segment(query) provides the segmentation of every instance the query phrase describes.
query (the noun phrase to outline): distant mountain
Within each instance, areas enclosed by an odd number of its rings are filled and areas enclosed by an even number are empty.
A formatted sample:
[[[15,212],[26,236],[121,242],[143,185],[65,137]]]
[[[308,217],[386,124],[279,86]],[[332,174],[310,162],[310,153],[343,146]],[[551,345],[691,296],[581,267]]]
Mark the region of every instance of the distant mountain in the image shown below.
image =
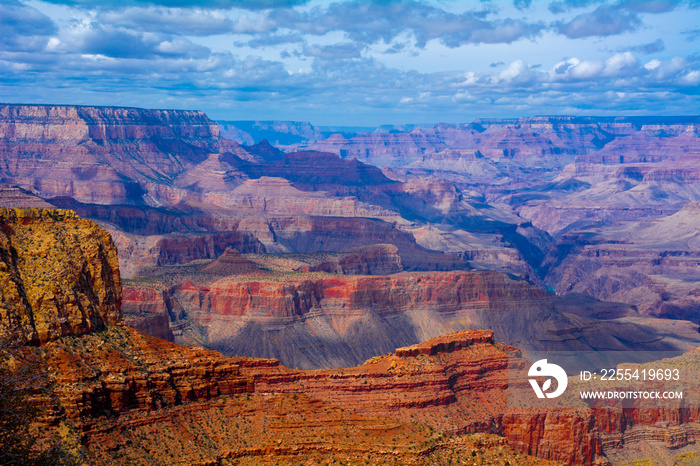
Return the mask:
[[[346,138],[351,138],[364,133],[375,133],[402,132],[409,131],[419,126],[419,125],[385,125],[378,127],[352,126],[315,126],[308,122],[298,121],[263,121],[242,120],[238,121],[218,121],[222,136],[226,138],[244,145],[254,145],[265,140],[276,147],[295,146],[302,146],[326,139],[333,135],[340,135]],[[420,127],[428,127],[433,125],[420,125]]]
[[[312,141],[322,140],[326,137],[323,133],[308,122],[286,121],[254,121],[217,121],[222,136],[233,141],[246,145],[253,145],[259,143],[264,140],[275,146],[284,146]]]

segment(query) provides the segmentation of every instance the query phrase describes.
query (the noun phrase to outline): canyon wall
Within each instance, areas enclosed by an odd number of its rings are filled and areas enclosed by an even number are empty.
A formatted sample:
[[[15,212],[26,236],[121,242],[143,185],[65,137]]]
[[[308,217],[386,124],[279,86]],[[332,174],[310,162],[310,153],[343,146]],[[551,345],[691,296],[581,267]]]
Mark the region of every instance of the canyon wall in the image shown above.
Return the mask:
[[[147,192],[147,185],[167,183],[187,168],[202,162],[211,153],[218,153],[222,147],[218,126],[201,111],[153,110],[131,108],[29,105],[0,105],[0,161],[3,170],[2,182],[17,184],[44,197],[69,196],[81,201],[107,204],[156,202]],[[224,143],[227,149],[237,150],[234,143]]]
[[[206,277],[203,271],[180,277],[177,283],[154,286],[155,277],[134,280],[127,286],[123,308],[126,315],[141,316],[167,315],[176,342],[202,344],[230,355],[243,355],[279,359],[287,366],[300,368],[339,367],[356,365],[370,357],[446,333],[469,328],[490,328],[499,340],[527,351],[548,350],[655,350],[686,351],[700,344],[697,326],[686,321],[673,328],[660,321],[637,321],[639,314],[631,307],[614,310],[593,300],[584,303],[575,296],[553,300],[551,295],[523,280],[514,280],[503,274],[483,271],[402,273],[385,276],[336,276],[314,273],[237,274],[226,277]],[[600,320],[592,316],[609,314],[617,320]]]

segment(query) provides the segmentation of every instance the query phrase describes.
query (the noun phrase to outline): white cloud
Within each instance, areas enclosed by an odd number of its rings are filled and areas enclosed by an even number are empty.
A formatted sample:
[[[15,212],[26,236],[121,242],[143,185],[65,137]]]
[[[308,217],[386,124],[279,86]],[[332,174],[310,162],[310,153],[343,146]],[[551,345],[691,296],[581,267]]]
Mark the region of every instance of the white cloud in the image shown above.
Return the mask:
[[[657,59],[653,59],[645,64],[644,68],[650,71],[652,71],[658,69],[661,65],[661,61]]]
[[[568,74],[573,78],[579,80],[587,80],[598,77],[604,69],[604,64],[599,61],[590,61],[586,60],[584,61],[579,61],[575,66],[571,67]]]
[[[634,71],[638,66],[639,63],[636,57],[630,52],[625,52],[616,54],[606,60],[603,74],[607,76],[617,76],[623,73]]]
[[[694,70],[682,76],[679,80],[680,84],[687,86],[697,86],[700,82],[700,71]]]

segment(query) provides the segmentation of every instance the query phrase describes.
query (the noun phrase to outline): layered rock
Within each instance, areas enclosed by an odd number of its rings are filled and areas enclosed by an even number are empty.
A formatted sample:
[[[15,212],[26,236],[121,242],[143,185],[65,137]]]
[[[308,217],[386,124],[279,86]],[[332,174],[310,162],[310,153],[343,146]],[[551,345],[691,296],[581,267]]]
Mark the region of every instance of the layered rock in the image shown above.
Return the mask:
[[[167,183],[187,168],[206,160],[208,154],[220,152],[222,147],[218,126],[200,111],[152,110],[129,108],[25,105],[8,104],[0,106],[0,160],[3,166],[3,181],[17,184],[44,197],[69,196],[85,202],[95,202],[107,204],[156,202],[147,192],[147,185]],[[224,143],[226,149],[235,151],[244,156],[245,150]]]
[[[519,411],[510,407],[508,399],[509,370],[523,371],[523,377],[530,364],[519,357],[517,349],[494,341],[493,332],[474,330],[445,335],[410,347],[397,349],[395,354],[376,357],[359,366],[340,370],[292,371],[284,367],[252,369],[257,391],[289,393],[304,387],[305,392],[329,403],[344,406],[353,414],[377,414],[405,422],[424,423],[439,431],[452,433],[473,432],[492,432],[504,436],[513,447],[520,451],[548,459],[562,461],[567,464],[590,464],[599,459],[603,452],[599,434],[593,423],[592,412],[582,405],[564,409]]]
[[[549,269],[546,279],[558,293],[578,292],[594,296],[600,299],[621,301],[636,305],[643,314],[679,319],[688,319],[700,324],[700,316],[697,311],[699,290],[696,284],[699,277],[697,267],[699,261],[697,231],[700,220],[700,208],[698,202],[692,202],[674,214],[660,218],[653,222],[629,222],[605,229],[590,229],[562,236],[557,249],[552,251],[544,265]]]
[[[0,208],[38,208],[42,209],[49,208],[56,208],[53,205],[19,187],[6,185],[0,185]]]
[[[402,273],[385,276],[361,276],[284,273],[245,275],[205,279],[201,273],[180,276],[177,282],[153,286],[153,278],[136,279],[126,288],[137,287],[140,291],[124,302],[124,313],[138,315],[152,311],[150,297],[140,298],[145,289],[150,289],[171,320],[170,325],[178,342],[201,342],[226,354],[277,358],[290,367],[310,368],[349,366],[371,357],[448,332],[469,328],[489,328],[495,331],[498,339],[526,350],[688,350],[700,344],[697,326],[686,322],[675,329],[656,321],[641,321],[633,307],[615,311],[611,306],[587,302],[579,315],[569,314],[570,308],[581,308],[581,299],[574,296],[571,304],[566,298],[553,301],[549,294],[523,280],[514,280],[497,272]],[[586,317],[597,315],[619,320],[602,320]]]
[[[79,422],[85,430],[102,416],[115,416],[134,411],[147,413],[188,402],[213,399],[219,396],[253,392],[253,380],[249,377],[240,375],[238,365],[218,353],[200,348],[181,347],[157,338],[150,337],[126,326],[116,326],[78,338],[65,338],[47,344],[42,350],[49,358],[48,365],[53,377],[54,391],[60,401],[61,415]]]
[[[396,246],[388,244],[379,244],[370,246],[355,248],[349,250],[333,260],[323,261],[309,267],[302,268],[302,270],[312,272],[316,271],[349,275],[388,275],[403,271],[403,267],[400,255]]]
[[[509,412],[506,399],[508,361],[514,358],[526,366],[516,349],[495,342],[491,331],[474,331],[445,336],[421,345],[439,348],[431,355],[378,357],[360,366],[343,370],[302,372],[287,369],[273,360],[231,359],[203,349],[179,347],[124,327],[114,327],[77,338],[65,337],[41,348],[53,377],[52,389],[56,404],[44,422],[68,422],[79,434],[92,461],[120,464],[157,460],[172,463],[284,460],[293,464],[338,457],[351,462],[418,464],[441,461],[454,455],[470,455],[486,465],[505,457],[520,465],[548,464],[547,457],[578,464],[591,462],[600,452],[597,434],[580,428],[588,413],[558,414]],[[522,443],[523,427],[534,425],[548,426]],[[538,452],[540,460],[517,453],[505,444],[512,443],[517,450]],[[490,434],[506,434],[505,441]]]
[[[288,145],[315,139],[323,139],[323,134],[309,122],[285,121],[249,121],[218,121],[221,133],[225,137],[241,144],[251,145],[266,140],[275,145]]]
[[[67,335],[80,335],[121,321],[121,284],[116,250],[108,233],[91,221],[82,219],[70,211],[41,209],[0,209],[0,271],[3,283],[0,310],[0,325],[7,330],[18,332],[29,343],[43,343]]]

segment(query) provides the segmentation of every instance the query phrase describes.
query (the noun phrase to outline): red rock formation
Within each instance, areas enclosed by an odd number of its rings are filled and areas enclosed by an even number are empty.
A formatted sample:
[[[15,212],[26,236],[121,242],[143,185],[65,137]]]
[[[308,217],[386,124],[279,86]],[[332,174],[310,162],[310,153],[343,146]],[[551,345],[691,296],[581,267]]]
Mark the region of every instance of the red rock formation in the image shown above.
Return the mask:
[[[322,262],[302,270],[312,272],[317,271],[350,275],[388,275],[403,271],[403,267],[400,255],[396,246],[388,244],[377,245],[355,248],[349,250],[336,260]]]
[[[700,338],[689,323],[673,332],[683,336],[674,341],[660,325],[650,322],[599,321],[561,312],[556,305],[566,311],[582,302],[576,298],[572,304],[565,299],[553,303],[550,295],[523,280],[513,280],[497,272],[404,273],[387,276],[370,276],[278,274],[239,276],[207,281],[199,274],[181,277],[179,284],[160,285],[158,299],[167,307],[177,342],[206,342],[207,347],[219,350],[226,354],[277,358],[290,367],[310,368],[346,366],[356,364],[372,356],[448,332],[469,328],[492,328],[501,341],[518,346],[525,350],[586,350],[591,348],[613,350],[652,350],[688,349]],[[123,309],[127,315],[139,315],[149,310],[149,302],[136,295],[133,300],[125,299]],[[599,308],[595,302],[588,302],[586,314],[595,315]],[[600,313],[615,312],[604,306]],[[628,308],[624,315],[637,314]]]
[[[593,427],[592,412],[584,407],[563,410],[517,411],[508,406],[508,370],[516,367],[526,372],[529,363],[519,358],[518,349],[494,341],[493,332],[473,330],[446,335],[410,347],[398,349],[394,355],[375,357],[360,366],[338,370],[292,371],[283,367],[242,369],[243,373],[253,373],[257,392],[292,393],[302,387],[306,393],[332,404],[346,406],[353,413],[382,415],[401,421],[426,423],[437,430],[451,432],[494,432],[504,436],[515,449],[547,459],[562,461],[568,464],[590,464],[603,454],[598,432]]]
[[[49,358],[48,362],[55,384],[54,392],[58,397],[65,416],[80,422],[84,429],[103,416],[112,416],[134,411],[149,412],[166,407],[199,400],[207,400],[221,396],[253,391],[253,382],[249,377],[239,375],[239,365],[215,352],[197,348],[182,347],[143,334],[126,326],[112,328],[77,339],[65,339],[47,344],[41,349]]]
[[[213,259],[218,257],[230,248],[247,253],[264,252],[264,246],[251,235],[234,231],[234,232],[179,236],[164,237],[157,242],[155,247],[157,251],[156,265],[174,265],[187,263],[199,259]]]
[[[283,459],[294,464],[340,457],[355,463],[370,458],[380,464],[395,460],[402,464],[422,464],[457,455],[479,456],[484,465],[506,458],[523,465],[549,464],[514,452],[496,437],[459,433],[490,430],[489,425],[508,432],[508,440],[521,450],[536,450],[542,457],[572,458],[574,462],[586,462],[595,455],[595,438],[585,433],[578,443],[559,444],[553,449],[554,440],[569,439],[570,419],[562,415],[547,421],[547,414],[513,414],[513,423],[498,413],[505,408],[506,371],[509,355],[517,355],[515,348],[497,344],[490,331],[475,331],[442,337],[422,345],[437,348],[432,356],[402,357],[379,357],[359,367],[332,371],[299,372],[282,367],[274,360],[223,358],[217,353],[197,348],[180,347],[142,334],[127,327],[117,326],[79,337],[67,337],[45,344],[40,350],[53,377],[51,389],[56,402],[43,421],[71,426],[68,436],[78,434],[91,461],[124,464],[154,460],[205,464],[228,459],[259,461]],[[517,422],[528,425],[544,423],[552,427],[520,444]]]
[[[174,343],[175,338],[170,326],[170,318],[168,314],[168,310],[162,294],[150,288],[134,287],[125,287],[123,290],[123,300],[126,302],[138,302],[142,304],[136,308],[132,307],[132,312],[124,315],[124,322],[128,325],[137,329],[145,334],[166,340]]]

